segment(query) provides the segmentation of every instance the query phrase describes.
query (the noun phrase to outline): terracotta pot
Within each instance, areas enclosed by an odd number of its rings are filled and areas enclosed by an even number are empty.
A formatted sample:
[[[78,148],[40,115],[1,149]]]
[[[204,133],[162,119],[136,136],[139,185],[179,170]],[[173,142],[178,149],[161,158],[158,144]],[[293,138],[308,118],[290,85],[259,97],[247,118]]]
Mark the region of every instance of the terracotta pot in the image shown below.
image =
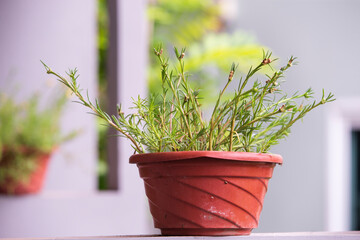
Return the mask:
[[[138,154],[130,157],[130,163],[136,163],[139,169],[140,177],[144,179],[145,189],[156,229],[160,227],[162,235],[249,235],[252,229],[257,227],[260,213],[262,209],[263,201],[267,188],[268,182],[272,175],[275,165],[283,163],[281,155],[235,152],[195,151],[188,152],[173,152]]]
[[[37,153],[35,161],[36,161],[36,166],[33,172],[31,172],[29,178],[25,180],[6,179],[6,181],[0,184],[0,193],[3,194],[19,195],[30,194],[34,194],[39,192],[42,188],[47,169],[48,164],[51,154],[49,153]],[[8,159],[4,161],[0,161],[0,168],[5,168],[8,163]],[[33,154],[32,152],[28,154]]]

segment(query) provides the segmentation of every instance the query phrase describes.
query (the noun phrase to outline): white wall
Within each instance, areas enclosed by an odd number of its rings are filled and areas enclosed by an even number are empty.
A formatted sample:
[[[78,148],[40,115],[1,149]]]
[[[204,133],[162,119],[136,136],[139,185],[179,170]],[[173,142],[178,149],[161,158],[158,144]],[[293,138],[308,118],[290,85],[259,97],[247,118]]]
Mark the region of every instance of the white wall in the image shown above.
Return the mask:
[[[96,41],[96,1],[73,1],[69,0],[61,1],[53,1],[39,0],[33,1],[7,0],[0,2],[0,83],[1,91],[10,94],[16,89],[18,100],[23,100],[34,92],[45,92],[48,98],[61,86],[55,79],[48,76],[40,62],[40,59],[48,64],[54,70],[62,74],[69,68],[79,67],[81,76],[81,82],[84,88],[88,88],[91,96],[96,96],[97,81],[96,76],[97,72]],[[0,237],[22,237],[47,236],[60,233],[62,228],[65,232],[71,230],[71,225],[60,226],[63,221],[74,225],[75,218],[71,208],[82,205],[72,194],[82,192],[88,194],[96,190],[96,171],[97,151],[96,142],[97,136],[94,118],[85,112],[83,106],[70,102],[66,107],[62,121],[62,126],[64,133],[77,129],[83,132],[76,139],[59,147],[51,159],[49,169],[45,183],[44,190],[40,195],[24,197],[14,197],[0,196]],[[77,223],[80,232],[81,224]],[[53,86],[49,92],[49,84]],[[73,197],[76,201],[68,201]]]
[[[128,158],[132,153],[128,147],[122,146],[118,155],[120,163],[120,191],[98,192],[96,180],[97,142],[95,119],[83,106],[69,102],[62,123],[64,131],[80,128],[83,132],[76,139],[60,147],[52,159],[43,192],[37,195],[20,197],[0,196],[0,237],[47,237],[136,234],[151,232],[151,219],[148,213],[142,182],[138,175],[136,166],[128,164]],[[53,70],[62,73],[70,68],[78,67],[80,75],[79,81],[83,89],[89,89],[89,95],[95,98],[97,85],[96,18],[97,9],[95,0],[36,0],[32,1],[16,0],[0,1],[0,90],[7,91],[15,82],[19,90],[19,98],[29,95],[31,92],[46,89],[49,78],[39,60],[46,62]],[[136,39],[138,45],[146,43],[145,31],[136,31],[124,26],[131,25],[140,30],[145,21],[144,11],[138,10],[145,7],[143,1],[122,2],[118,7],[123,17],[119,19],[120,34],[126,45],[121,47],[132,51],[118,51],[122,60],[132,58],[145,64],[146,53],[139,45],[134,51],[128,46],[135,43],[131,38]],[[122,70],[120,77],[130,79],[131,71],[137,71],[137,78],[132,81],[127,80],[120,84],[123,96],[118,101],[145,91],[145,66],[141,66],[141,71],[133,70],[134,60],[120,62]],[[52,77],[50,82],[60,85]]]
[[[296,0],[292,1],[280,0],[267,1],[253,0],[241,0],[240,5],[240,12],[238,20],[238,27],[254,33],[260,42],[271,48],[283,65],[291,54],[297,56],[299,64],[291,69],[287,74],[287,82],[284,86],[284,90],[291,92],[298,90],[304,90],[311,86],[320,98],[322,88],[334,93],[337,99],[348,97],[360,97],[360,77],[358,73],[360,49],[359,41],[360,37],[360,28],[356,26],[360,21],[360,1],[342,0]],[[273,179],[269,182],[269,187],[260,221],[260,227],[255,231],[262,232],[318,231],[327,230],[327,217],[326,180],[326,170],[328,166],[326,148],[327,133],[325,128],[328,112],[332,110],[330,104],[309,114],[302,123],[298,123],[293,127],[291,135],[278,146],[273,148],[272,152],[281,154],[284,159],[284,166],[276,168]],[[346,159],[340,158],[340,162]]]
[[[81,82],[84,88],[89,88],[89,95],[95,96],[97,84],[96,75],[97,68],[96,57],[96,24],[95,20],[96,8],[95,1],[44,1],[40,0],[32,1],[0,1],[0,83],[1,91],[10,94],[16,92],[17,97],[24,99],[32,93],[37,92],[45,92],[47,97],[51,98],[50,94],[56,92],[56,87],[61,87],[54,78],[47,75],[41,63],[40,59],[48,64],[54,70],[62,74],[70,68],[79,67],[81,76]],[[82,134],[72,141],[62,146],[55,154],[50,164],[50,168],[45,186],[45,190],[78,190],[91,191],[96,189],[96,180],[93,176],[96,170],[96,131],[93,117],[88,114],[84,114],[84,108],[79,104],[70,103],[66,107],[62,123],[65,133],[75,129],[81,130]],[[80,148],[84,151],[73,151]]]

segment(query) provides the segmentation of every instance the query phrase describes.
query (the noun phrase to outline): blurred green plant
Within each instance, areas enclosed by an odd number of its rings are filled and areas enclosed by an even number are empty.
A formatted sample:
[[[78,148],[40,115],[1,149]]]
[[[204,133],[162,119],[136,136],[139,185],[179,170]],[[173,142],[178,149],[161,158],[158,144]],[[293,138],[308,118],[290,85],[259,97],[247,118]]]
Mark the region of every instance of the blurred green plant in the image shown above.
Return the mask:
[[[205,105],[210,104],[217,99],[213,93],[219,89],[224,82],[218,79],[224,79],[229,66],[233,62],[239,63],[239,71],[245,72],[250,66],[254,65],[261,56],[262,50],[267,48],[258,43],[253,35],[240,30],[230,33],[226,32],[226,23],[222,16],[221,6],[218,1],[210,0],[158,0],[149,2],[148,13],[148,17],[152,31],[150,38],[150,46],[156,46],[161,42],[165,50],[169,52],[175,46],[186,46],[189,53],[187,56],[187,69],[192,73],[194,81],[191,81],[192,88],[201,88],[203,95],[209,100]],[[150,54],[150,64],[148,73],[149,77],[149,92],[152,94],[161,93],[161,87],[156,81],[160,77],[156,67],[157,61],[156,57]]]
[[[50,153],[63,142],[70,139],[75,136],[78,132],[73,132],[65,136],[61,135],[59,122],[61,112],[67,99],[64,93],[53,101],[46,108],[40,105],[40,96],[36,94],[25,101],[18,103],[10,96],[0,92],[0,180],[0,184],[10,179],[13,181],[27,181],[30,174],[37,166],[37,156]]]
[[[97,37],[98,59],[98,69],[99,91],[99,96],[102,101],[101,101],[104,106],[106,105],[106,90],[107,86],[106,75],[106,60],[108,45],[109,30],[108,27],[109,22],[107,9],[107,5],[106,0],[98,0],[98,13],[97,17],[98,33]]]
[[[153,32],[151,38],[151,44],[156,43],[163,42],[166,47],[173,47],[168,44],[185,45],[200,40],[208,31],[217,31],[221,27],[219,6],[214,0],[158,0],[156,1],[149,1],[148,8],[148,19],[152,25]]]
[[[106,67],[106,63],[109,40],[109,28],[108,30],[109,22],[109,18],[107,8],[107,0],[97,0],[98,8],[97,20],[98,30],[97,40],[98,54],[98,95],[100,99],[103,108],[107,109],[107,90]],[[98,140],[98,189],[103,190],[107,189],[107,151],[106,151],[108,132],[108,128],[106,125],[102,125],[99,123],[97,124]]]

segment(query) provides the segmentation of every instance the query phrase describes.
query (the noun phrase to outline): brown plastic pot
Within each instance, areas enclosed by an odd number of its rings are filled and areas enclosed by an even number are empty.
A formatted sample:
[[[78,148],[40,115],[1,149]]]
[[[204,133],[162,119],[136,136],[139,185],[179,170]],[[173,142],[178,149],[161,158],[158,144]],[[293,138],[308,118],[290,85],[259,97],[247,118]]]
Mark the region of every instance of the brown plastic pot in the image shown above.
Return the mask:
[[[18,195],[33,194],[37,193],[41,190],[43,186],[44,180],[47,170],[48,164],[51,154],[52,153],[36,153],[36,167],[33,172],[31,172],[29,177],[25,180],[6,179],[3,183],[0,184],[0,193],[3,194]],[[12,159],[3,159],[0,163],[0,168],[6,168],[9,163]],[[33,151],[25,148],[20,150],[29,154],[34,154]]]
[[[139,169],[140,177],[144,179],[145,188],[154,222],[154,226],[161,229],[162,235],[196,235],[200,236],[231,235],[249,235],[252,229],[258,227],[258,222],[269,180],[272,176],[273,170],[276,164],[283,164],[281,155],[238,152],[194,151],[187,152],[173,152],[137,154],[130,157],[130,163],[136,163]]]

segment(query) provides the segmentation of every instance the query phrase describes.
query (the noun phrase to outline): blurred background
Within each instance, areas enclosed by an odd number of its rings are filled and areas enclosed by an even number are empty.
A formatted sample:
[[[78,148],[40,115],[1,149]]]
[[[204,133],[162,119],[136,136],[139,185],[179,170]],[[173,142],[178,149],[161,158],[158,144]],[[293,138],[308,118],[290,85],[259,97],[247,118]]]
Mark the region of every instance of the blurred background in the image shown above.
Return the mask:
[[[193,75],[193,86],[201,88],[210,104],[224,83],[232,62],[239,63],[239,69],[243,74],[253,65],[262,60],[262,50],[269,50],[280,59],[275,68],[284,65],[292,54],[297,57],[299,64],[287,72],[284,90],[291,93],[312,87],[319,99],[323,88],[334,93],[337,100],[310,114],[292,128],[292,134],[270,151],[284,156],[284,165],[276,168],[265,199],[259,226],[254,232],[331,231],[360,230],[359,196],[360,192],[360,140],[360,78],[357,71],[360,67],[360,29],[355,24],[360,21],[360,2],[351,0],[296,0],[292,1],[278,0],[134,0],[130,1],[100,0],[32,0],[2,0],[0,4],[0,92],[20,102],[26,101],[34,94],[40,95],[43,106],[47,104],[55,92],[63,91],[55,79],[48,76],[40,60],[57,72],[63,74],[70,69],[78,67],[82,89],[88,89],[90,98],[99,98],[102,106],[110,113],[116,113],[116,104],[121,102],[124,110],[130,106],[132,97],[158,92],[159,69],[152,54],[152,48],[161,43],[168,54],[174,46],[187,48],[187,68]],[[18,196],[0,195],[0,237],[48,237],[141,234],[158,233],[153,229],[142,182],[135,167],[127,162],[133,152],[126,141],[115,137],[113,132],[102,125],[79,104],[71,103],[70,96],[63,109],[60,121],[61,133],[66,134],[75,130],[80,132],[75,138],[58,146],[52,155],[42,191],[36,194]]]

